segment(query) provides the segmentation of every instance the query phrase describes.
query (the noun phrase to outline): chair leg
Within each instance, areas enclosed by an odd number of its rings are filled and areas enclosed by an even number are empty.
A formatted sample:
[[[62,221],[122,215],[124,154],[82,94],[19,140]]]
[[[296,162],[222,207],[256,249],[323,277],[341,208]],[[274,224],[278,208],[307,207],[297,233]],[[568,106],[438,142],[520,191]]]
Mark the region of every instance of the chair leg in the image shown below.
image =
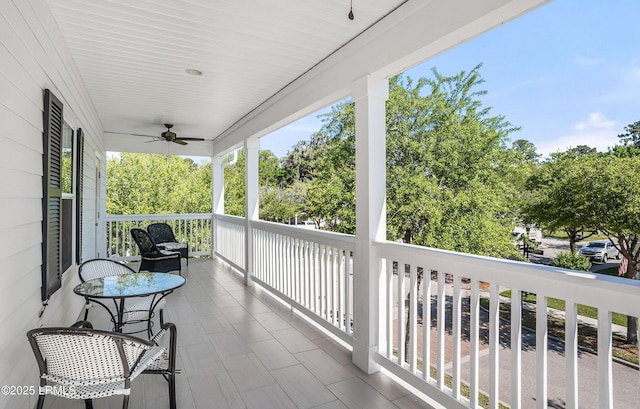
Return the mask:
[[[86,399],[85,402],[85,409],[93,409],[93,403],[92,399]]]
[[[160,309],[159,312],[160,325],[161,327],[164,326],[164,310],[162,309]]]
[[[170,409],[176,409],[176,388],[175,379],[177,370],[176,369],[176,358],[177,336],[177,329],[174,324],[170,324],[171,326],[170,330],[169,351],[169,376],[167,380],[169,384]]]
[[[42,395],[39,395],[37,405],[37,409],[42,409],[44,404],[45,395],[44,394],[40,394]]]
[[[123,404],[122,409],[128,409],[129,399],[129,395],[124,395]]]
[[[85,308],[84,319],[82,320],[87,321],[89,308],[90,308],[90,304],[88,302],[85,304]]]
[[[169,385],[169,393],[170,405],[170,409],[176,409],[177,405],[176,400],[176,393],[175,376],[175,372],[173,372],[169,377],[168,381]]]

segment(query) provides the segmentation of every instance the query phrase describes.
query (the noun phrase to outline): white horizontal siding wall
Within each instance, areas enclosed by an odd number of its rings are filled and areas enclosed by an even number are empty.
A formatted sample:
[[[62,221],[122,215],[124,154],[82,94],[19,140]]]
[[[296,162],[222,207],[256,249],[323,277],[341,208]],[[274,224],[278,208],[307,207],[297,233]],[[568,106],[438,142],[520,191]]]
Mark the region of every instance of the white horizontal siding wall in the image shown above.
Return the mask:
[[[64,102],[65,118],[73,128],[81,127],[85,134],[84,179],[85,197],[83,257],[94,256],[95,163],[96,153],[102,154],[102,130],[96,114],[48,8],[44,0],[2,0],[0,4],[0,147],[0,260],[0,361],[0,385],[38,385],[36,365],[25,335],[28,329],[39,326],[72,324],[82,309],[82,299],[71,292],[78,278],[74,267],[63,276],[63,288],[53,296],[42,317],[38,318],[40,309],[41,265],[42,136],[43,90],[48,87]],[[11,396],[0,395],[0,408],[33,408],[37,397]]]

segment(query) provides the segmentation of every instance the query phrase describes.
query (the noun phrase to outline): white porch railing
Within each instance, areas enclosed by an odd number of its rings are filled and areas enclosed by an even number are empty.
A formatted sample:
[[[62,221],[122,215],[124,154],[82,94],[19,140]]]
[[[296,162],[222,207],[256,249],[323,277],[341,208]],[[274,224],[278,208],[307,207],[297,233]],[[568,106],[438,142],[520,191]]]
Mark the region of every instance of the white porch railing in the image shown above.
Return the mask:
[[[271,292],[346,343],[351,344],[353,302],[352,297],[352,268],[355,240],[353,236],[309,229],[262,221],[252,221],[254,254],[253,259],[254,272],[252,280]],[[216,254],[245,273],[245,218],[226,215],[216,215],[217,237]]]
[[[497,409],[502,402],[513,408],[528,407],[534,398],[538,407],[547,407],[549,382],[564,389],[563,404],[568,408],[578,408],[579,382],[586,374],[597,386],[597,392],[591,391],[599,409],[614,407],[611,312],[640,317],[640,282],[531,264],[452,252],[390,242],[375,243],[375,250],[381,266],[379,322],[371,325],[379,329],[377,362],[384,368],[443,406],[449,408],[478,408],[481,395],[488,395],[488,407]],[[359,300],[352,300],[352,276],[356,237],[260,221],[252,221],[254,281],[264,287],[347,343],[352,345],[352,305]],[[578,365],[582,352],[578,349],[578,303],[598,308],[597,368],[587,375]],[[557,371],[551,375],[548,359],[548,316],[547,300],[551,297],[566,301],[564,349],[561,353],[565,370],[559,375],[556,361],[550,366]],[[245,222],[242,218],[218,216],[218,239],[224,235],[227,244],[218,243],[218,253],[243,271]],[[520,303],[511,303],[510,323],[500,319],[500,293],[509,288],[514,300],[519,300],[523,292],[534,293],[537,297],[534,342],[523,334],[523,311]],[[488,311],[481,307],[480,298],[490,298]],[[499,367],[508,361],[508,373]]]
[[[511,408],[523,408],[523,383],[535,373],[535,399],[538,407],[547,407],[548,397],[547,386],[552,382],[548,362],[548,316],[547,299],[551,297],[566,301],[565,325],[564,374],[560,376],[560,384],[565,383],[565,408],[578,408],[578,386],[581,374],[578,370],[578,303],[598,308],[597,374],[588,374],[596,379],[598,408],[613,408],[612,353],[612,312],[640,316],[640,283],[603,275],[577,272],[544,266],[387,242],[376,244],[377,253],[385,270],[382,290],[385,316],[380,319],[381,337],[378,362],[385,368],[447,407],[478,407],[479,395],[483,379],[479,379],[481,360],[488,348],[488,361],[482,361],[483,368],[488,368],[488,379],[484,379],[484,393],[488,394],[490,408],[498,408],[500,402],[508,402]],[[535,354],[535,367],[523,367],[523,331],[521,302],[511,303],[510,325],[501,324],[499,313],[500,293],[510,288],[512,300],[520,300],[522,292],[535,293],[537,297],[535,335]],[[499,363],[510,359],[508,384],[500,383],[506,377],[500,374]],[[491,299],[487,320],[480,306],[481,292]],[[468,340],[468,353],[463,355],[461,345],[463,339]],[[480,338],[481,331],[488,331],[488,346]],[[462,396],[462,384],[469,385],[469,397]],[[463,375],[462,362],[468,362],[468,370]],[[463,307],[463,292],[469,303]],[[425,274],[418,288],[419,274]],[[529,394],[526,405],[531,403]]]
[[[172,228],[177,241],[189,244],[189,256],[206,256],[212,254],[212,214],[156,214],[154,215],[109,215],[104,218],[106,224],[105,228],[106,234],[106,257],[121,260],[134,260],[140,258],[139,249],[131,237],[130,229],[135,228],[145,229],[149,224],[159,222],[168,223]]]
[[[241,271],[245,271],[245,219],[240,217],[227,215],[215,215],[216,237],[216,254],[221,257]]]
[[[354,236],[261,221],[252,221],[254,246],[254,270],[253,280],[277,294],[287,302],[340,338],[350,345],[353,321],[352,288],[353,254],[355,250],[355,240]]]

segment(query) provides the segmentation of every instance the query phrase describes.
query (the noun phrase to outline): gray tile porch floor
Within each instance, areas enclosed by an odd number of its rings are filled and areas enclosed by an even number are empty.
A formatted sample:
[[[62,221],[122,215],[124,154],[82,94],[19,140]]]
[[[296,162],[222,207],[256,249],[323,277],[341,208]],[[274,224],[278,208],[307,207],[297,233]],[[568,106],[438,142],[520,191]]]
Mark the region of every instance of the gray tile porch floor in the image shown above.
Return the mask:
[[[245,287],[239,276],[224,264],[214,259],[190,259],[188,268],[183,262],[183,273],[188,283],[168,297],[164,321],[176,323],[178,330],[178,366],[183,372],[177,376],[177,400],[179,409],[232,408],[317,408],[327,409],[350,408],[387,408],[424,409],[432,408],[382,374],[367,375],[351,363],[351,353],[262,292],[258,289]],[[161,409],[169,407],[167,384],[160,375],[142,375],[133,382],[129,408]],[[45,408],[84,408],[84,403],[47,396]],[[121,408],[121,396],[95,400],[95,409]],[[89,320],[106,328],[106,312],[99,307],[90,309]]]

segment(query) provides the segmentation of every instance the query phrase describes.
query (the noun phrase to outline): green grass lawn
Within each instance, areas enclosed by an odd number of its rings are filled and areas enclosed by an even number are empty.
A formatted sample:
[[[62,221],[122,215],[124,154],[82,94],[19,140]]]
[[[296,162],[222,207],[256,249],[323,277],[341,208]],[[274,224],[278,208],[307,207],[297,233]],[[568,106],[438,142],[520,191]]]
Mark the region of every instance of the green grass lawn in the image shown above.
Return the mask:
[[[611,267],[609,268],[597,271],[598,274],[602,274],[612,276],[618,276],[618,267]]]
[[[578,315],[594,319],[598,319],[598,311],[595,307],[578,304]],[[547,306],[556,310],[565,311],[565,302],[566,301],[549,297],[547,299]],[[612,323],[626,327],[627,325],[627,316],[625,315],[613,312],[612,315]],[[536,304],[536,294],[528,294],[522,298],[524,302],[527,302],[532,304]],[[500,294],[511,299],[511,290],[506,290]],[[617,276],[617,268],[615,273]]]

